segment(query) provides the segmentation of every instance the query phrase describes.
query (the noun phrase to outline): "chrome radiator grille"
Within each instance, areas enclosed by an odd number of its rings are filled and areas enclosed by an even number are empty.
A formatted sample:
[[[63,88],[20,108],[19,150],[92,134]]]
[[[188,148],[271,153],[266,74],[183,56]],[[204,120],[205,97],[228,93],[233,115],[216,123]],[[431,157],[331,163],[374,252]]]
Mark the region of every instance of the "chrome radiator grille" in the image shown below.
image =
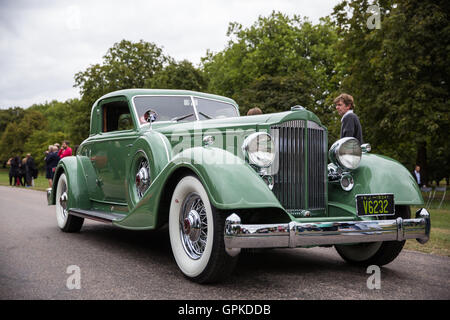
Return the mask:
[[[325,130],[312,121],[295,120],[279,124],[271,127],[271,134],[274,139],[275,145],[278,151],[274,166],[270,169],[274,177],[274,193],[286,210],[293,212],[306,209],[310,210],[325,209],[326,203],[326,169],[327,161],[326,157],[327,151]]]

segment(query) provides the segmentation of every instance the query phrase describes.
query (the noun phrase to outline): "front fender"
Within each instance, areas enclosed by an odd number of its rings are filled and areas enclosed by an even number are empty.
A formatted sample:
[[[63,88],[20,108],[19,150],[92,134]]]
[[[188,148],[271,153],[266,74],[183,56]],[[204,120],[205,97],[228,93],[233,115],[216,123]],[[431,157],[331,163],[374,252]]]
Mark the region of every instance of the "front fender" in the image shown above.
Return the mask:
[[[272,192],[254,169],[249,166],[247,162],[227,151],[219,148],[201,147],[197,147],[185,151],[179,154],[173,161],[176,167],[185,166],[191,169],[198,175],[209,195],[211,202],[216,208],[225,210],[234,209],[261,208],[272,207],[282,208],[278,200]]]
[[[55,170],[55,175],[53,181],[53,186],[50,198],[50,204],[56,204],[56,188],[60,177],[62,173],[65,173],[68,185],[68,208],[91,209],[91,202],[89,198],[88,190],[86,181],[79,158],[78,156],[69,156],[71,157],[66,157],[60,160]]]
[[[283,209],[276,197],[257,173],[246,162],[223,149],[207,147],[196,147],[184,151],[178,154],[172,159],[155,179],[141,200],[125,219],[117,223],[122,227],[148,229],[154,228],[157,220],[157,214],[163,193],[167,191],[168,182],[180,169],[187,170],[197,175],[207,192],[211,202],[216,208],[224,210],[255,208],[265,208],[270,207]]]
[[[339,216],[343,213],[356,215],[356,203],[355,196],[359,194],[366,194],[389,193],[394,194],[394,200],[396,205],[423,205],[424,202],[419,188],[411,174],[402,164],[395,160],[384,156],[373,154],[363,154],[359,168],[352,172],[355,184],[353,189],[347,192],[342,189],[339,183],[329,183],[329,210],[331,216]]]

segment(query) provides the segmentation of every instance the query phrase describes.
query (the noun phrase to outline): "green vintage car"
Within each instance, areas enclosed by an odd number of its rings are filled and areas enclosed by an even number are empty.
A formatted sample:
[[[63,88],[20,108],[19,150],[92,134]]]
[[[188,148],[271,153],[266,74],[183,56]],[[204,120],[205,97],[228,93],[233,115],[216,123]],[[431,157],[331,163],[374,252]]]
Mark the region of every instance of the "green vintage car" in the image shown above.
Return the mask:
[[[430,231],[430,216],[424,208],[411,217],[410,206],[421,206],[423,201],[420,190],[410,172],[394,159],[369,153],[369,145],[360,146],[355,138],[339,139],[328,151],[327,130],[315,114],[298,105],[285,112],[241,117],[236,102],[226,97],[192,91],[172,90],[130,89],[110,93],[100,98],[92,107],[89,137],[81,144],[75,156],[63,158],[56,169],[52,189],[47,191],[48,203],[56,206],[57,225],[64,232],[79,232],[85,218],[109,223],[122,228],[137,230],[168,228],[172,251],[178,267],[187,278],[200,283],[219,281],[232,272],[242,248],[284,248],[334,246],[343,259],[357,265],[384,265],[396,258],[402,249],[406,239],[416,239],[423,244],[428,240]]]

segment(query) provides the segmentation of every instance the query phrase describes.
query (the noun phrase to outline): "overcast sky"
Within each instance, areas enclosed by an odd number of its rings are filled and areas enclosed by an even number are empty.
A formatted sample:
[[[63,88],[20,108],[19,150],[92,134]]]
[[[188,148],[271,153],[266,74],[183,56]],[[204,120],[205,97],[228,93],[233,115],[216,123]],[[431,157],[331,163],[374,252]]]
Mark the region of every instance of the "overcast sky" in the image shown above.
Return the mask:
[[[267,16],[274,10],[290,15],[295,14],[308,17],[312,22],[317,23],[319,18],[330,14],[339,0],[141,0],[114,1],[109,0],[56,1],[44,0],[34,1],[0,0],[0,108],[18,106],[26,108],[35,103],[42,103],[56,99],[62,101],[79,96],[78,88],[74,88],[74,74],[96,63],[100,63],[107,50],[115,43],[125,39],[137,42],[141,39],[163,47],[164,53],[178,60],[186,59],[197,65],[208,49],[214,52],[223,50],[227,42],[226,32],[229,22],[239,22],[245,27],[251,26],[260,15]]]

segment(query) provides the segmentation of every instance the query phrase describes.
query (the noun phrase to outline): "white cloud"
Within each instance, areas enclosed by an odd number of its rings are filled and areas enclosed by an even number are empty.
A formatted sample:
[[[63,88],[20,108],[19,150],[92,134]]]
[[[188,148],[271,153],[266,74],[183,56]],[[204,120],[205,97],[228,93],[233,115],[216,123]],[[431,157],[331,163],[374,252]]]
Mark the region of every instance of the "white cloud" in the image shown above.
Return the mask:
[[[207,49],[217,52],[225,47],[227,40],[226,33],[229,23],[236,21],[247,27],[253,24],[260,15],[267,16],[274,10],[291,15],[296,14],[309,17],[313,22],[318,22],[319,18],[330,14],[338,0],[317,0],[313,2],[306,0],[215,0],[115,1],[44,1],[7,1],[1,3],[0,20],[0,108],[16,106],[27,107],[34,103],[78,97],[78,89],[73,88],[75,73],[84,70],[90,65],[102,62],[102,57],[113,44],[123,39],[134,41],[142,40],[152,42],[164,48],[164,52],[178,60],[187,59],[196,64],[200,63],[200,58],[205,55]]]

